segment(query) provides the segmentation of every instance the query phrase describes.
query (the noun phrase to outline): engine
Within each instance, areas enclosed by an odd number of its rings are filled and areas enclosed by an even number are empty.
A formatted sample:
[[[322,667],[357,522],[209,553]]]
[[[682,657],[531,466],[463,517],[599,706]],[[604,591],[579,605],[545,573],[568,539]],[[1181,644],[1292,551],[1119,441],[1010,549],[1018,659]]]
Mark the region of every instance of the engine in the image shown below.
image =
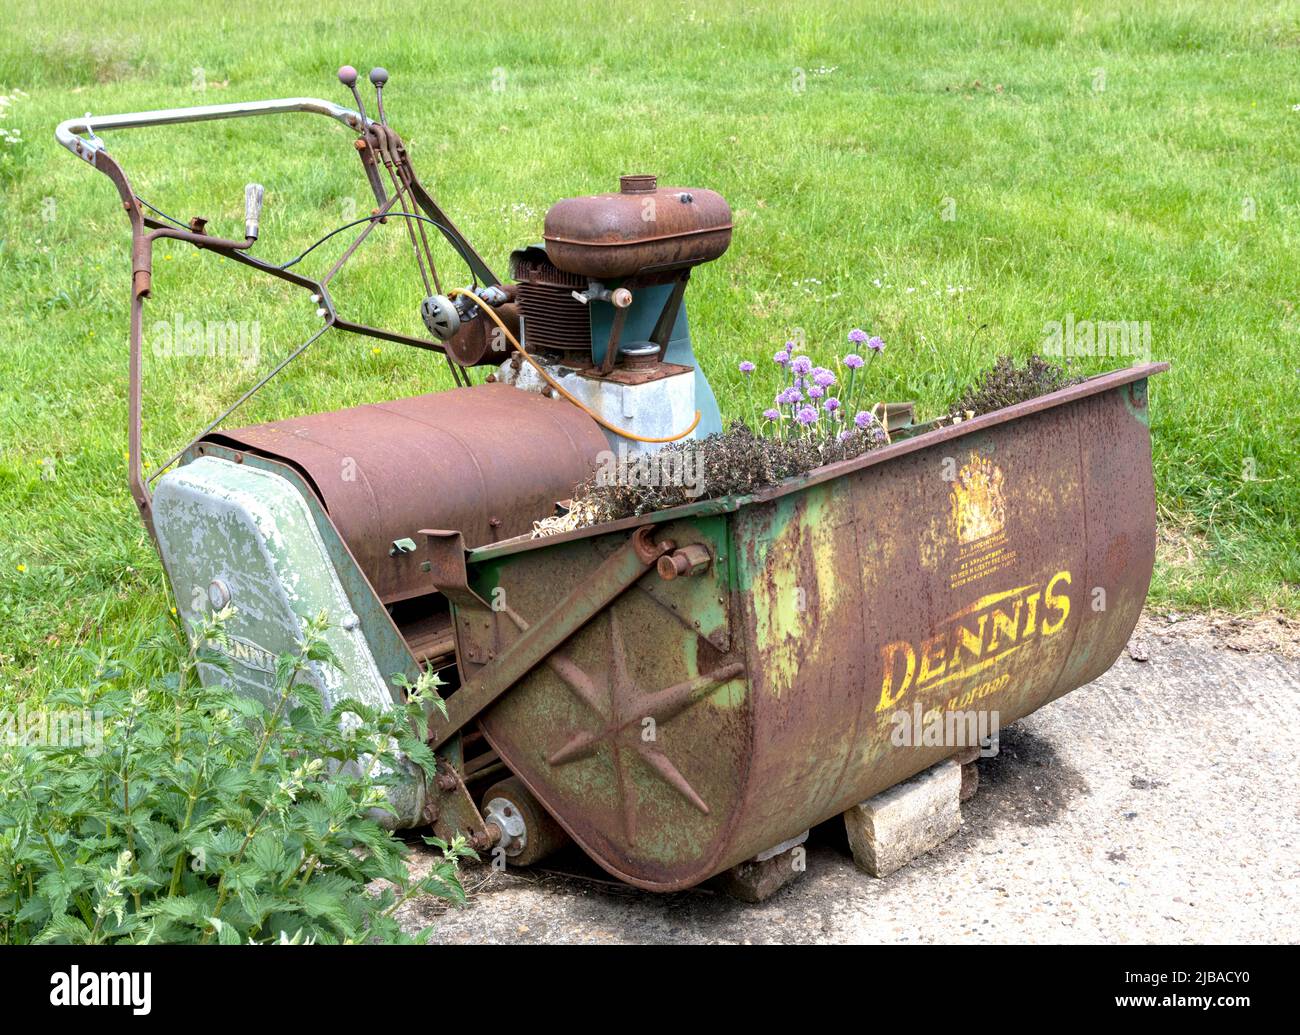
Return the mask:
[[[509,264],[512,282],[475,292],[493,310],[522,349],[518,351],[470,295],[427,297],[421,310],[428,330],[445,342],[455,361],[467,366],[490,364],[500,367],[496,379],[530,391],[566,395],[603,419],[609,442],[640,451],[676,437],[698,437],[720,430],[720,419],[712,391],[694,359],[684,296],[692,268],[723,255],[732,240],[731,212],[723,197],[711,190],[658,186],[654,175],[621,176],[618,192],[566,199],[552,206],[545,217],[543,241],[514,251]],[[675,434],[695,421],[688,435]]]

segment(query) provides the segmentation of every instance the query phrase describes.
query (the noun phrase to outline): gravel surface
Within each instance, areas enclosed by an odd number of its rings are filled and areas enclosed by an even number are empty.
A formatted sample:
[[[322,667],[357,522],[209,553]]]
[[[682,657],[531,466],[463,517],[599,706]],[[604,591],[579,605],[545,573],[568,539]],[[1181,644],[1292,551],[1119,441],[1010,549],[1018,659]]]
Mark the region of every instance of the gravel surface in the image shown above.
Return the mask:
[[[466,908],[449,908],[430,898],[406,906],[403,922],[413,930],[433,924],[438,942],[616,943],[621,942],[1187,942],[1300,942],[1300,774],[1293,732],[1300,728],[1300,641],[1295,623],[1272,618],[1250,620],[1178,615],[1144,618],[1124,655],[1106,675],[1003,731],[999,755],[979,761],[980,791],[963,806],[964,826],[951,840],[882,881],[855,870],[839,819],[812,831],[804,877],[759,906],[739,903],[707,888],[663,896],[616,885],[575,849],[547,861],[547,870],[498,873],[473,865],[463,875],[473,897]]]

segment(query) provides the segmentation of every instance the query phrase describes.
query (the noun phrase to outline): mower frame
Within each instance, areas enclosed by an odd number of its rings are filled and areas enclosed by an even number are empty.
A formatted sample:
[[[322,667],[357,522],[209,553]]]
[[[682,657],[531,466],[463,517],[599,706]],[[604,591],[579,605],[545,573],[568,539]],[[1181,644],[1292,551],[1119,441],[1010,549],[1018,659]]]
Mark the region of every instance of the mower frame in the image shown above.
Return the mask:
[[[128,448],[129,487],[147,531],[157,541],[152,515],[152,483],[281,371],[331,329],[443,353],[457,385],[468,383],[468,375],[452,360],[444,343],[344,319],[339,313],[328,285],[377,225],[397,217],[404,221],[427,290],[438,279],[423,222],[432,223],[467,264],[476,282],[490,287],[501,282],[418,179],[402,138],[383,121],[376,121],[358,111],[322,99],[303,97],[157,110],[63,120],[55,130],[56,140],[76,156],[107,176],[117,189],[132,229],[132,270],[129,348]],[[124,169],[96,132],[300,112],[326,115],[358,134],[355,146],[377,205],[352,243],[323,277],[314,279],[248,253],[256,241],[261,191],[257,184],[257,203],[249,202],[247,234],[242,241],[207,233],[206,220],[195,216],[187,227],[165,223],[145,210],[158,212],[136,194]],[[217,417],[152,472],[145,474],[142,459],[143,301],[152,297],[153,244],[160,239],[177,240],[229,259],[310,292],[325,323],[254,384]],[[390,195],[384,184],[385,173],[393,189]]]

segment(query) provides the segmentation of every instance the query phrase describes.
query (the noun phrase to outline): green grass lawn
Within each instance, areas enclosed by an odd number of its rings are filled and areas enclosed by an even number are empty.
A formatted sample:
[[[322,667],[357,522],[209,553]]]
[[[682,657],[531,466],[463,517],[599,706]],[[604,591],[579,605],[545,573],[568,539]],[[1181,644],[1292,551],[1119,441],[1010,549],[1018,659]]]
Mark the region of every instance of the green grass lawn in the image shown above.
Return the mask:
[[[766,358],[798,327],[820,357],[840,351],[849,327],[868,326],[889,344],[872,373],[882,398],[915,400],[932,415],[997,354],[1039,350],[1049,320],[1148,321],[1153,358],[1174,364],[1152,387],[1154,456],[1163,535],[1152,597],[1168,606],[1300,610],[1300,525],[1296,249],[1300,210],[1300,6],[1204,4],[831,4],[807,0],[780,12],[755,3],[529,3],[503,7],[405,2],[229,4],[127,0],[95,9],[63,0],[7,0],[0,12],[0,94],[20,90],[0,124],[22,138],[0,149],[0,699],[83,679],[99,653],[127,654],[169,609],[165,580],[125,488],[128,227],[110,182],[54,145],[53,126],[69,116],[308,94],[350,103],[333,76],[340,63],[389,68],[388,110],[429,186],[490,263],[503,272],[510,248],[538,239],[545,208],[560,197],[612,189],[620,172],[658,172],[662,182],[716,188],[731,202],[737,221],[732,250],[694,276],[689,297],[698,350],[726,410],[742,411],[735,361]],[[281,262],[370,204],[348,132],[326,119],[298,115],[106,135],[143,197],[176,217],[207,216],[214,232],[240,236],[243,183],[256,179],[268,188],[258,254]],[[304,295],[179,244],[159,248],[147,320],[259,320],[264,367],[319,325]],[[243,422],[451,386],[442,361],[413,349],[330,335],[244,412]],[[147,458],[163,459],[253,379],[254,366],[222,358],[149,358],[145,428]],[[353,264],[335,293],[346,316],[418,332],[421,289],[401,230],[394,226]],[[453,285],[464,279],[448,248],[439,257]],[[1084,373],[1128,361],[1082,359]]]

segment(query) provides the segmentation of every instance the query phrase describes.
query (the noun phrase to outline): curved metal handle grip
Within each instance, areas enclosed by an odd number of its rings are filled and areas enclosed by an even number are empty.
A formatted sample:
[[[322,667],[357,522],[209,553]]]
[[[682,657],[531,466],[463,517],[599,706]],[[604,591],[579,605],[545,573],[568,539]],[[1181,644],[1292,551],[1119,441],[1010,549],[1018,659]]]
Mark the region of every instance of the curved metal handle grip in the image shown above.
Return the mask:
[[[104,144],[95,134],[110,130],[296,112],[310,112],[329,116],[357,132],[362,132],[369,121],[356,111],[324,100],[313,98],[285,98],[275,100],[180,108],[94,117],[90,116],[62,121],[54,131],[57,141],[74,154],[93,165],[97,154],[104,150]],[[84,139],[80,134],[88,132],[92,134],[90,139]]]
[[[264,187],[258,183],[248,183],[245,190],[246,238],[256,240],[259,233],[260,216],[262,208],[264,193]]]

